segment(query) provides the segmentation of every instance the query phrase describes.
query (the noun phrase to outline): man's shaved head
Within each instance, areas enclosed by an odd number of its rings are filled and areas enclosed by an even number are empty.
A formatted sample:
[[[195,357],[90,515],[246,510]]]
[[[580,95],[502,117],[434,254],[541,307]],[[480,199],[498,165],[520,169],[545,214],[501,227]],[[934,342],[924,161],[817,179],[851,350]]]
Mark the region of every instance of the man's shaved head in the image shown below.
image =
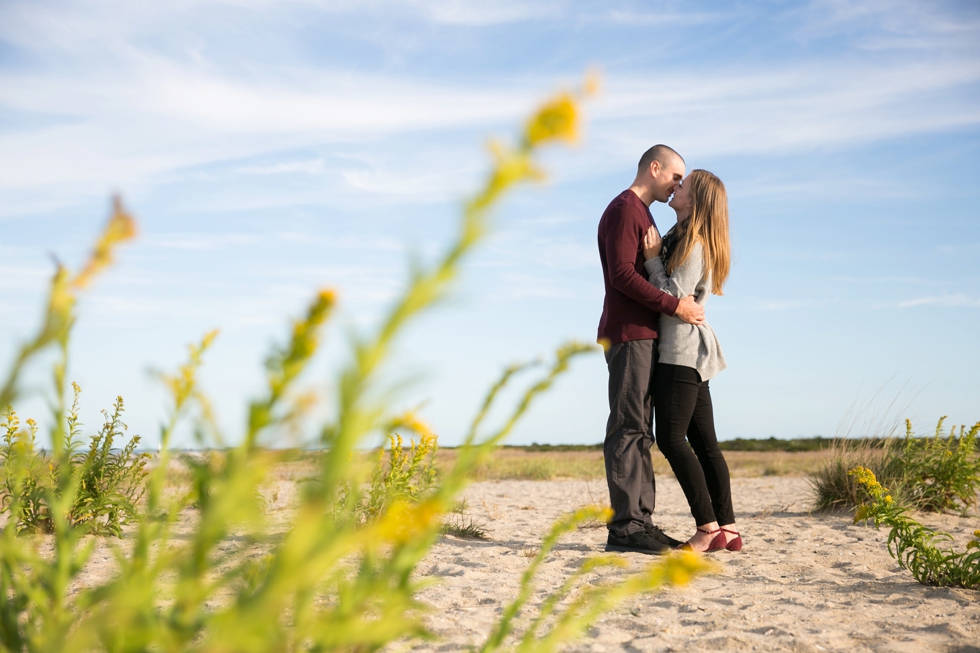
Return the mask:
[[[685,163],[683,158],[674,150],[668,146],[661,144],[657,144],[650,148],[642,155],[638,165],[638,172],[642,172],[649,169],[650,165],[657,160],[663,168],[676,160]]]
[[[640,199],[648,206],[654,201],[667,202],[682,181],[685,173],[686,164],[682,157],[674,150],[666,145],[658,144],[645,151],[639,162],[636,177],[631,187]]]

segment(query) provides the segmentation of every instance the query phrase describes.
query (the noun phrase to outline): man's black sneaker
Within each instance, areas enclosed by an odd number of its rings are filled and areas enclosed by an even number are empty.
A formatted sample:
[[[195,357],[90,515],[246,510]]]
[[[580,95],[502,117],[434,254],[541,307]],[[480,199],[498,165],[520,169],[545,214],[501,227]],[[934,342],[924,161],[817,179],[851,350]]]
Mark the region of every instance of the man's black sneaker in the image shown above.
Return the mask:
[[[638,531],[625,536],[619,536],[609,531],[605,551],[630,552],[635,552],[647,554],[664,554],[670,551],[670,547],[651,536],[645,531]]]
[[[661,543],[671,548],[676,548],[681,546],[684,542],[675,539],[667,535],[660,527],[651,523],[645,525],[646,533]]]

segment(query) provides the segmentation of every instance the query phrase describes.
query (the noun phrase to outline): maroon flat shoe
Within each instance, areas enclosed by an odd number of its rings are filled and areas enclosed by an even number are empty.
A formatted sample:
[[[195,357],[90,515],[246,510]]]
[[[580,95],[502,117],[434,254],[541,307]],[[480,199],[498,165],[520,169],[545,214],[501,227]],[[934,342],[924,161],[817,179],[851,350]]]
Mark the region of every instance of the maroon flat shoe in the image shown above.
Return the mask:
[[[710,542],[708,548],[703,552],[706,553],[726,549],[726,544],[725,537],[720,528],[713,531],[704,530],[700,528],[696,528],[697,531],[710,535],[717,534]],[[693,551],[693,549],[689,543],[686,543],[677,548],[680,550],[686,550]]]
[[[734,539],[730,541],[723,547],[730,551],[740,551],[743,547],[743,542],[739,532],[721,528],[719,530],[725,533],[736,535]],[[712,544],[714,544],[713,540]]]

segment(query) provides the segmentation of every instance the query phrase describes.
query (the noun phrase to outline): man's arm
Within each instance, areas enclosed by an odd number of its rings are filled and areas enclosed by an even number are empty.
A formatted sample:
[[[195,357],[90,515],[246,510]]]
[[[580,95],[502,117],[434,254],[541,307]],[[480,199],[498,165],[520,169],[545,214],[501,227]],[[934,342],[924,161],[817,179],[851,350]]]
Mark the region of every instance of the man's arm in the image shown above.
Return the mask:
[[[652,310],[672,316],[677,311],[678,299],[656,288],[637,272],[635,266],[640,243],[640,234],[626,214],[626,207],[615,214],[615,219],[609,222],[605,241],[606,257],[611,285],[624,294]]]

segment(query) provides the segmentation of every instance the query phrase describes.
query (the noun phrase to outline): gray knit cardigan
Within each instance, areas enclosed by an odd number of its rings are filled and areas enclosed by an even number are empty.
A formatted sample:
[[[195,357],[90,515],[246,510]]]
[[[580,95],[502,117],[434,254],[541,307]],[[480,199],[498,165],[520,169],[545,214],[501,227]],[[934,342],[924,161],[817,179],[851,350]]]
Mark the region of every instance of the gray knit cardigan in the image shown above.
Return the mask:
[[[677,317],[661,314],[658,339],[659,362],[696,368],[703,382],[713,378],[727,366],[717,337],[707,322],[697,326],[686,323]],[[711,271],[705,270],[702,244],[696,242],[686,260],[668,276],[660,256],[645,261],[645,267],[650,282],[661,290],[680,299],[692,294],[700,306],[705,305],[711,290]]]

